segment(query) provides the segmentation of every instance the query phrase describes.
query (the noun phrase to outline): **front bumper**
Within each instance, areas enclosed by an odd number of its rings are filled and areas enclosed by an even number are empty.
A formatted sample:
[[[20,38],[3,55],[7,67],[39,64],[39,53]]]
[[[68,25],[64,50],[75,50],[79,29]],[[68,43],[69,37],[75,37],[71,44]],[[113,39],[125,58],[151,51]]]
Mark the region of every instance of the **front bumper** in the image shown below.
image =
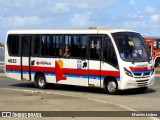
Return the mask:
[[[119,82],[119,86],[118,87],[120,90],[131,89],[144,87],[148,87],[153,85],[155,81],[155,74],[152,74],[150,77],[138,78],[131,77],[126,75],[122,76]]]

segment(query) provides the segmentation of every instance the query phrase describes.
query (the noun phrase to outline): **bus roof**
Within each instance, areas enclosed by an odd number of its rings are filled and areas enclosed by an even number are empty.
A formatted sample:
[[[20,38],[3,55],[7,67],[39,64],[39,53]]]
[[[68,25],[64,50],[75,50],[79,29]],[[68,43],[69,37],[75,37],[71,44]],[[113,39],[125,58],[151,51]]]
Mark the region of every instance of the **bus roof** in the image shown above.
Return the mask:
[[[123,32],[135,32],[135,31],[124,29],[115,28],[103,27],[90,27],[88,28],[82,28],[76,29],[78,28],[74,29],[75,28],[67,29],[24,29],[14,30],[10,30],[6,33],[9,34],[89,34],[104,33],[108,33]]]

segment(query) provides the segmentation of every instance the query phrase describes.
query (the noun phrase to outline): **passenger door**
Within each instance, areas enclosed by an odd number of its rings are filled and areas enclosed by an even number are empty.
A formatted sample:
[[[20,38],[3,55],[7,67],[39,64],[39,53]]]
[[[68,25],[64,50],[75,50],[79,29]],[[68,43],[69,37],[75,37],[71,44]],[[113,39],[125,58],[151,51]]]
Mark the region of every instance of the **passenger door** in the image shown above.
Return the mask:
[[[31,80],[31,75],[30,62],[31,48],[31,36],[22,36],[21,39],[22,39],[21,48],[21,80]]]
[[[89,37],[89,53],[88,66],[88,70],[89,80],[88,82],[89,86],[93,86],[100,87],[101,85],[101,47],[102,37],[96,37],[98,36],[94,37],[95,36],[91,37],[93,36]]]

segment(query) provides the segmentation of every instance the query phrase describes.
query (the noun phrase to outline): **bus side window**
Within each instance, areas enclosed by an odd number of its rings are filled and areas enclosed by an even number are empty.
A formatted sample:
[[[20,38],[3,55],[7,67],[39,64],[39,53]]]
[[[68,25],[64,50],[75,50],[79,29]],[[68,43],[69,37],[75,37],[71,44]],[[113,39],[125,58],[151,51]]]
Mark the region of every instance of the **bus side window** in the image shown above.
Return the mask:
[[[34,56],[38,56],[36,57],[41,56],[40,53],[40,36],[39,35],[35,35],[34,42]]]
[[[86,52],[87,48],[86,50],[87,44],[87,37],[86,36],[82,36],[80,37],[81,49],[81,56],[82,58],[86,58],[87,57]]]
[[[41,39],[41,56],[44,56],[45,54],[44,55],[45,51],[45,36],[42,36]]]
[[[19,52],[19,36],[17,35],[9,35],[8,38],[7,43],[8,51],[10,56],[19,56],[20,55]]]
[[[90,47],[89,45],[90,49],[90,59],[96,60],[100,60],[100,58],[101,52],[100,54],[101,50],[100,52],[101,46],[101,37],[97,38],[91,38],[90,41]]]
[[[66,35],[65,37],[64,35],[65,41],[65,46],[63,50],[64,50],[64,52],[63,57],[68,58],[66,57],[70,57],[71,47],[71,36]]]
[[[71,54],[71,57],[81,57],[81,48],[80,43],[79,36],[73,36],[72,39],[72,43],[71,41],[72,45],[71,43],[72,47],[71,45],[71,52],[70,50]]]
[[[52,36],[53,45],[53,49],[52,53],[53,51],[53,56],[59,56],[59,52],[58,48],[59,42],[58,36]]]
[[[103,41],[103,55],[104,61],[105,61],[112,64],[113,65],[117,67],[118,65],[118,63],[116,55],[115,50],[110,38],[109,38],[107,35]]]
[[[63,47],[64,51],[63,57],[68,58],[68,57],[71,58],[71,57],[76,58],[86,58],[86,48],[87,40],[85,35],[77,35],[69,36],[71,35],[67,35],[63,38],[65,38],[65,46]]]

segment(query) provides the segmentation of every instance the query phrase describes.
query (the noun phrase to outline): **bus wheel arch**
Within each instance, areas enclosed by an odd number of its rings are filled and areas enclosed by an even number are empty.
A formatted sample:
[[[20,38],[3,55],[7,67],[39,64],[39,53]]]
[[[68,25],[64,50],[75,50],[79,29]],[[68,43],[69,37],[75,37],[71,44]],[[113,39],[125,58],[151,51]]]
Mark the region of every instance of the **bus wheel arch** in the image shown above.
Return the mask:
[[[103,84],[103,92],[106,93],[113,95],[117,94],[118,92],[118,83],[116,79],[117,78],[111,77],[105,77]]]
[[[34,79],[35,83],[35,87],[38,87],[40,89],[45,89],[47,87],[47,83],[46,79],[45,74],[41,72],[37,72],[35,75]]]

